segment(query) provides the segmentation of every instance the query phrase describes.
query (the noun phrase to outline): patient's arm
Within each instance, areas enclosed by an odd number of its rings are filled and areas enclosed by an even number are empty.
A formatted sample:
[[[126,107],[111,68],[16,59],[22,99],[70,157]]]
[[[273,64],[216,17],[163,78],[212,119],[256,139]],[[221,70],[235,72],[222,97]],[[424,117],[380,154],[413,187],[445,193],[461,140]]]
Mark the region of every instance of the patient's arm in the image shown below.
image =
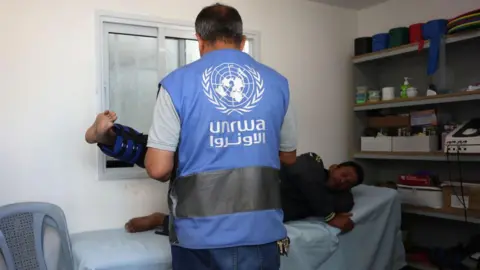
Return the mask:
[[[111,129],[110,133],[104,136],[110,139],[111,143],[99,143],[97,144],[103,153],[118,160],[128,163],[137,165],[142,168],[146,168],[144,162],[147,150],[148,135],[143,134],[130,127],[119,124],[115,124]]]
[[[335,227],[339,229],[344,233],[351,231],[355,226],[354,222],[351,219],[352,214],[350,213],[338,213],[327,223],[331,226]]]
[[[350,190],[342,192],[334,193],[334,210],[336,214],[333,219],[328,222],[328,224],[339,229],[343,232],[349,232],[354,228],[354,224],[350,217],[351,217],[351,213],[349,213],[353,208],[354,204],[354,200],[353,195]]]
[[[146,151],[148,136],[141,133],[130,127],[119,124],[115,124],[117,117],[115,112],[106,110],[105,112],[98,114],[94,122],[87,130],[85,134],[85,140],[90,144],[97,144],[101,151],[106,155],[130,164],[135,164],[143,168]]]
[[[304,154],[299,156],[294,164],[289,166],[285,164],[282,168],[282,170],[287,176],[287,180],[299,190],[308,202],[309,206],[312,211],[311,216],[324,217],[326,222],[330,221],[335,215],[334,202],[334,198],[327,188],[325,184],[327,176],[321,162],[317,160],[308,154]]]
[[[115,124],[112,128],[109,134],[104,134],[114,143],[97,143],[98,146],[104,154],[127,163],[134,164],[142,168],[145,168],[145,161],[147,150],[148,135],[143,134],[130,127],[119,124]],[[176,172],[178,164],[178,152],[175,152],[174,157],[173,169],[170,174],[170,179],[176,179]],[[134,146],[134,151],[129,151],[125,148]]]
[[[334,211],[337,213],[346,213],[350,212],[353,208],[354,204],[354,199],[352,194],[351,191],[347,191],[343,192],[340,192],[334,195]]]
[[[141,232],[145,231],[152,230],[157,227],[163,226],[165,227],[164,221],[165,222],[166,215],[158,212],[147,216],[134,218],[128,221],[125,225],[125,229],[130,233]]]

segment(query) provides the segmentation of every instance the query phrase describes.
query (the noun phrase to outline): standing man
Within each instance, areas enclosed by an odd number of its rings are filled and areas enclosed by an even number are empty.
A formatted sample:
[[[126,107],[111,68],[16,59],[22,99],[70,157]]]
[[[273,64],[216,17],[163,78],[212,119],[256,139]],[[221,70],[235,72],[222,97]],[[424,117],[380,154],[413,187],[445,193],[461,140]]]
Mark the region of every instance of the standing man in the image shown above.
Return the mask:
[[[234,7],[217,4],[205,8],[198,14],[195,24],[201,59],[176,70],[163,79],[154,112],[153,123],[149,132],[145,165],[150,178],[167,182],[174,166],[174,153],[178,150],[178,167],[175,179],[171,181],[169,190],[170,232],[174,270],[231,269],[247,270],[268,269],[280,269],[280,260],[277,242],[286,238],[280,196],[278,171],[281,163],[294,164],[296,156],[296,125],[289,106],[290,102],[289,88],[287,79],[272,69],[258,62],[242,51],[245,43],[241,16]]]

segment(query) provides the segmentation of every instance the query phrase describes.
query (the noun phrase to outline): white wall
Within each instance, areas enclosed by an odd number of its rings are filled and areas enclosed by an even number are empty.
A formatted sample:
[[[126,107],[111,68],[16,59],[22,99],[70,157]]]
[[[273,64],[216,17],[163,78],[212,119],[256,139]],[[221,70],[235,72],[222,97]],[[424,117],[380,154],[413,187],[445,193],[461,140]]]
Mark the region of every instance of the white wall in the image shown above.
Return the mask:
[[[126,220],[132,217],[166,209],[166,185],[149,180],[129,181],[97,181],[96,147],[87,145],[83,139],[85,129],[90,125],[97,111],[95,56],[95,36],[94,13],[96,9],[139,15],[153,16],[192,22],[202,7],[213,2],[209,0],[101,0],[0,0],[0,117],[2,126],[0,160],[0,205],[21,201],[45,201],[58,204],[65,210],[71,232],[104,228],[121,227]],[[353,38],[356,32],[356,13],[320,4],[293,0],[232,0],[224,2],[236,6],[243,16],[246,28],[261,31],[262,43],[261,55],[263,62],[275,68],[290,79],[291,89],[299,120],[300,136],[299,152],[316,151],[324,157],[327,163],[338,162],[347,157],[347,123],[350,113],[351,98],[346,90],[351,86],[351,68],[349,60]]]
[[[357,36],[370,36],[378,33],[387,32],[392,28],[404,26],[408,27],[410,24],[425,22],[435,19],[447,19],[452,18],[469,11],[480,8],[480,0],[390,0],[386,2],[363,10],[358,11],[358,29]]]

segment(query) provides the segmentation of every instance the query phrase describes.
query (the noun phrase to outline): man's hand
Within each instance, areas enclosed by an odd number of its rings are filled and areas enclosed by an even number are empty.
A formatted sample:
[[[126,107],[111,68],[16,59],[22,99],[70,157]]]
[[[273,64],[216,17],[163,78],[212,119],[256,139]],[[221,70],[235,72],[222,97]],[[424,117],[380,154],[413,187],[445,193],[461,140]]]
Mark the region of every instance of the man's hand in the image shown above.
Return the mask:
[[[289,152],[282,152],[282,150],[279,154],[281,164],[286,165],[291,165],[295,164],[297,155],[296,152],[296,150]]]
[[[343,233],[351,231],[354,227],[354,222],[349,218],[353,215],[350,213],[337,213],[334,218],[328,222],[329,225],[337,228],[341,230]]]

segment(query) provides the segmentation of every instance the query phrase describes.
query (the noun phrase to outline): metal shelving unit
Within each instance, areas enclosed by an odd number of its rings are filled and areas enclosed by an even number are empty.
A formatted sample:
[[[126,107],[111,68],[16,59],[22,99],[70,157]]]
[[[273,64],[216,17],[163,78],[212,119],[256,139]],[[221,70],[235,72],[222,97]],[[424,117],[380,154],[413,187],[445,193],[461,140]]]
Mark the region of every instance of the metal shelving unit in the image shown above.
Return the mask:
[[[399,175],[425,171],[434,172],[441,181],[456,179],[460,174],[465,180],[480,181],[478,177],[480,154],[452,154],[448,156],[442,152],[362,152],[360,138],[368,126],[368,117],[395,114],[405,114],[417,110],[435,109],[440,122],[451,121],[459,123],[472,118],[480,117],[480,90],[472,91],[458,91],[480,80],[478,74],[480,59],[480,31],[471,31],[448,36],[441,41],[437,71],[431,76],[427,75],[428,56],[425,49],[419,53],[418,44],[410,44],[363,55],[352,57],[353,78],[352,99],[355,95],[357,86],[365,86],[372,90],[378,90],[388,86],[394,87],[397,97],[404,77],[412,78],[411,84],[418,89],[419,96],[412,98],[398,98],[388,101],[368,102],[352,106],[353,139],[350,146],[351,156],[364,167],[367,184],[377,184],[389,181],[397,181]],[[415,218],[410,215],[457,221],[452,223],[437,220],[431,224],[439,223],[438,230],[425,226],[421,228],[413,227],[425,234],[437,236],[452,227],[466,228],[465,233],[476,224],[480,224],[480,211],[468,209],[465,219],[465,210],[446,206],[440,209],[402,205],[402,213],[408,215],[407,221],[428,223],[428,219]],[[457,92],[432,96],[425,96],[427,88],[432,84],[441,90],[456,90]],[[421,263],[407,262],[409,266],[422,270],[434,270],[439,268]],[[430,43],[426,40],[423,48],[428,50]],[[425,240],[419,237],[420,241]]]
[[[359,159],[369,159],[392,160],[404,160],[427,161],[436,161],[445,162],[449,161],[456,162],[459,160],[462,162],[480,162],[480,155],[467,155],[463,154],[458,156],[454,154],[447,158],[446,154],[442,152],[433,152],[429,153],[417,152],[358,152],[353,155],[354,158]]]
[[[369,102],[353,105],[354,125],[353,134],[358,140],[352,142],[350,155],[364,166],[367,175],[372,175],[371,179],[372,183],[396,180],[400,174],[414,172],[423,169],[436,172],[441,179],[446,180],[453,169],[454,177],[458,174],[456,170],[460,165],[453,164],[446,166],[447,162],[461,162],[463,177],[474,180],[478,173],[476,162],[480,162],[480,154],[462,154],[458,156],[454,153],[449,156],[442,152],[362,152],[359,139],[367,126],[367,117],[376,115],[375,110],[381,110],[388,109],[388,113],[404,113],[418,109],[429,109],[434,108],[444,115],[454,116],[454,121],[463,121],[480,116],[480,90],[457,92],[432,96],[424,96],[427,86],[433,83],[441,89],[461,89],[478,80],[478,65],[480,58],[478,47],[480,40],[480,30],[476,30],[448,36],[442,41],[438,72],[432,76],[427,76],[425,71],[427,66],[428,57],[425,52],[417,53],[419,44],[410,44],[378,52],[352,57],[354,73],[354,86],[365,86],[377,90],[387,86],[397,86],[401,85],[403,77],[412,77],[414,86],[418,87],[420,96],[413,98],[397,98],[389,101]],[[443,209],[427,209],[416,207],[403,207],[402,212],[411,214],[451,220],[464,221],[463,210],[449,212]],[[466,222],[480,224],[480,215],[475,216],[479,212],[471,212]],[[427,40],[424,45],[424,49],[430,48]]]
[[[410,206],[404,205],[402,208],[402,212],[405,213],[418,215],[437,218],[452,220],[460,221],[465,222],[465,218],[463,214],[463,210],[461,209],[454,213],[446,211],[442,209],[437,209],[421,207]],[[474,216],[467,214],[467,218],[466,222],[480,224],[480,217]]]
[[[354,111],[364,111],[382,109],[393,108],[408,107],[428,105],[435,104],[440,104],[458,102],[477,100],[480,100],[480,89],[475,91],[467,91],[463,92],[431,96],[411,98],[398,98],[390,101],[370,102],[354,106]]]

